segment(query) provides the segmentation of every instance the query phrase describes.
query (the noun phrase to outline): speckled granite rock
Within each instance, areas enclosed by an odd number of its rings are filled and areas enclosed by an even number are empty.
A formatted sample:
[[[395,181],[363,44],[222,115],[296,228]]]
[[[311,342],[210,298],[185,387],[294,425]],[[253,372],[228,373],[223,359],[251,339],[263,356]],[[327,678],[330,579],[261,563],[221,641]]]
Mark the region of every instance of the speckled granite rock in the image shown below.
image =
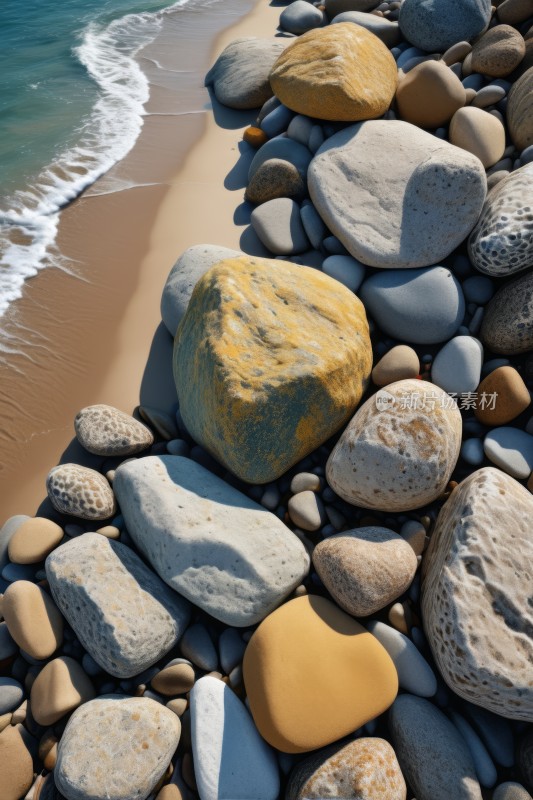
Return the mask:
[[[117,456],[130,455],[141,451],[147,448],[153,443],[154,439],[152,432],[144,425],[129,415],[109,405],[100,404],[83,408],[76,416],[74,423],[77,438],[84,448],[93,454],[107,456]]]
[[[63,464],[52,468],[47,477],[46,486],[49,498],[55,509],[62,513],[90,520],[96,520],[107,519],[116,512],[116,504],[112,489],[104,476],[94,470],[75,464]]]
[[[306,188],[304,181],[299,171],[295,165],[282,159],[273,158],[262,163],[254,174],[245,191],[245,200],[258,204],[277,198],[285,197],[298,199],[304,196]]]
[[[125,697],[121,695],[106,695],[85,704],[72,715],[59,744],[57,764],[54,773],[57,788],[70,800],[93,800],[104,797],[108,800],[145,800],[163,775],[179,742],[181,727],[178,717],[168,709],[151,699]]]
[[[533,143],[533,67],[529,67],[513,85],[509,91],[506,115],[509,131],[513,142],[520,152]]]
[[[421,49],[431,53],[435,52],[443,53],[454,44],[461,41],[469,41],[482,32],[490,20],[491,12],[491,4],[489,0],[405,0],[401,8],[399,19],[400,28],[405,38],[412,44]]]
[[[188,604],[168,588],[141,560],[130,548],[98,534],[87,533],[56,549],[46,560],[46,572],[54,599],[83,645],[98,664],[111,674],[123,678],[138,674],[153,664],[174,646],[186,627],[189,617]]]
[[[308,571],[309,557],[299,539],[274,515],[192,460],[175,456],[145,458],[119,466],[114,483],[128,530],[137,546],[164,580],[175,590],[216,618],[232,626],[254,625],[276,607],[301,581]]]
[[[285,39],[260,39],[252,37],[247,37],[234,40],[223,51],[207,74],[205,80],[205,86],[212,86],[217,100],[224,105],[237,109],[247,109],[258,108],[272,96],[273,92],[269,82],[269,74],[273,64],[288,44]]]
[[[480,339],[486,347],[496,353],[501,353],[508,356],[533,350],[533,273],[529,272],[506,284],[499,289],[485,308],[485,313],[480,331]]]
[[[389,511],[403,511],[415,509],[437,498],[444,491],[460,453],[462,425],[461,415],[454,401],[437,386],[409,379],[391,384],[366,401],[356,413],[343,433],[328,459],[326,470],[327,480],[335,492],[348,502],[359,506]]]
[[[379,738],[360,738],[341,747],[335,746],[315,753],[301,761],[291,772],[284,800],[317,800],[328,797],[335,798],[354,798],[361,800],[406,800],[407,791],[404,779],[394,751],[389,742]]]
[[[438,667],[447,683],[458,695],[503,717],[533,722],[533,688],[531,684],[531,665],[533,658],[533,612],[528,597],[531,587],[529,569],[533,554],[533,543],[530,532],[533,498],[525,488],[499,470],[489,467],[474,472],[456,488],[440,512],[424,561],[425,572],[422,594],[422,607],[425,631]]]
[[[192,437],[239,478],[252,483],[266,483],[276,479],[298,461],[318,447],[346,422],[366,389],[371,369],[371,351],[366,316],[361,301],[343,285],[317,270],[283,261],[245,257],[224,261],[212,268],[196,285],[187,312],[178,329],[174,349],[174,374],[183,420]]]

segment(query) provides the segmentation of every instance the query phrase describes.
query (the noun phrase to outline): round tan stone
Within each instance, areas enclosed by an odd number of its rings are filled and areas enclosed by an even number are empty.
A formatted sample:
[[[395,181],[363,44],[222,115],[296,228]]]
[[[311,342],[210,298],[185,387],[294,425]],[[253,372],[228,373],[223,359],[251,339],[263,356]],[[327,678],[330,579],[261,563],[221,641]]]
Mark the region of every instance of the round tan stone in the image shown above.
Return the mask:
[[[183,800],[183,795],[179,788],[176,784],[168,784],[163,787],[157,795],[156,800]]]
[[[175,698],[171,700],[166,703],[166,707],[168,708],[179,717],[180,717],[184,714],[188,707],[188,699],[179,697],[181,698]]]
[[[31,786],[33,781],[33,761],[18,730],[10,726],[0,733],[0,783],[2,800],[19,800],[24,796]]]
[[[533,143],[533,67],[531,67],[514,83],[509,92],[506,110],[506,117],[509,130],[513,143],[520,152]]]
[[[530,405],[531,399],[529,392],[522,378],[516,369],[510,366],[502,366],[493,371],[482,381],[477,390],[478,400],[475,410],[475,415],[479,421],[486,425],[495,426],[504,425],[517,417]],[[488,396],[496,395],[494,401],[487,397],[485,407],[482,407],[481,397],[484,393]]]
[[[63,618],[49,594],[37,585],[29,581],[19,580],[9,585],[5,593],[3,601],[3,610],[5,622],[12,637],[20,648],[36,659],[41,660],[48,658],[56,651],[63,641]]]
[[[397,345],[387,352],[376,365],[372,372],[372,380],[375,385],[380,386],[385,386],[389,384],[400,380],[416,378],[420,371],[420,364],[418,356],[412,347],[405,345]]]
[[[321,119],[336,121],[357,121],[377,118],[386,112],[393,98],[397,82],[397,70],[395,61],[385,44],[376,36],[360,26],[347,22],[312,30],[298,37],[277,59],[270,74],[270,82],[275,95],[288,107],[298,113]]]
[[[30,703],[33,717],[38,724],[47,726],[52,725],[68,713],[95,697],[94,689],[90,680],[78,662],[72,658],[65,656],[54,659],[46,664],[35,680],[31,688]]]
[[[497,6],[497,14],[500,21],[509,25],[517,25],[526,20],[532,16],[532,11],[531,0],[505,0]]]
[[[327,599],[316,596],[305,596],[289,601],[267,617],[254,632],[246,650],[243,663],[244,682],[252,715],[260,733],[271,745],[284,752],[297,753],[316,749],[336,741],[385,711],[393,703],[398,687],[397,672],[388,654],[378,641],[358,623]]]
[[[482,35],[475,44],[472,51],[472,68],[474,72],[497,78],[508,76],[520,63],[526,54],[526,46],[523,36],[514,28],[505,24],[495,26]]]
[[[447,124],[455,112],[466,104],[466,95],[464,86],[452,70],[441,61],[427,61],[417,65],[400,80],[396,94],[396,100],[400,117],[406,121],[423,128],[434,129]]]
[[[187,664],[182,663],[173,665],[163,669],[152,679],[151,684],[154,690],[166,696],[172,696],[188,692],[194,686],[195,676],[194,668]]]
[[[50,552],[58,546],[63,537],[63,531],[61,527],[47,518],[35,517],[27,520],[21,524],[9,541],[8,550],[9,558],[13,563],[24,564],[33,564],[44,560]]]
[[[502,157],[505,149],[505,130],[503,124],[496,116],[476,107],[470,106],[458,109],[452,118],[449,129],[449,141],[453,144],[476,155],[486,169],[496,164]]]

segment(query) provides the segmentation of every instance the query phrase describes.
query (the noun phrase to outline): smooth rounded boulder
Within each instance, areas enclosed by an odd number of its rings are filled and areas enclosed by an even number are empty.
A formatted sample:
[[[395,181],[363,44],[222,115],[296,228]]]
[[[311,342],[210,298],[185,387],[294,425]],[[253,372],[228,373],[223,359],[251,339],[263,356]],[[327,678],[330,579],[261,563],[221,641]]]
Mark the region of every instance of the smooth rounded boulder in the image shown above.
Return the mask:
[[[470,41],[482,32],[490,20],[491,12],[491,0],[404,0],[400,10],[399,23],[403,36],[412,44],[422,50],[432,53],[443,53],[456,43],[463,41]]]
[[[366,265],[382,268],[408,268],[432,265],[449,255],[468,235],[478,220],[487,191],[485,170],[478,158],[406,122],[395,120],[374,120],[351,126],[330,137],[319,149],[309,167],[308,186],[312,201],[327,226],[353,256]],[[386,208],[386,225],[383,216]]]
[[[269,73],[274,63],[287,44],[284,39],[262,39],[248,37],[234,40],[225,48],[207,74],[205,80],[205,86],[211,86],[218,101],[224,105],[236,109],[247,109],[260,108],[273,94],[269,80]]]
[[[277,60],[270,73],[270,82],[275,95],[283,104],[297,113],[320,119],[335,121],[353,121],[371,119],[381,116],[389,107],[395,93],[397,81],[397,70],[395,61],[387,47],[377,36],[358,25],[346,22],[307,32],[290,44]]]
[[[496,353],[507,355],[514,355],[533,350],[533,273],[528,272],[522,276],[506,284],[499,289],[486,307],[479,338],[486,347]]]
[[[330,437],[350,418],[368,384],[372,361],[367,319],[361,301],[342,284],[314,269],[286,262],[246,256],[217,264],[197,283],[174,344],[174,374],[183,420],[192,437],[239,478],[251,483],[266,483],[276,479]]]

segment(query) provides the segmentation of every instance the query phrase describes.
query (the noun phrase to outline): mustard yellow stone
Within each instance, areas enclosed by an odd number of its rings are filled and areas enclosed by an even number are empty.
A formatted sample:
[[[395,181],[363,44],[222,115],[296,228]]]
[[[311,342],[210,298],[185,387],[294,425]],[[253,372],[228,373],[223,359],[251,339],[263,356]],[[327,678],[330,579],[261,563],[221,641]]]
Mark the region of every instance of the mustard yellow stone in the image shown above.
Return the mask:
[[[284,752],[295,753],[313,750],[338,740],[384,712],[394,701],[398,688],[397,672],[389,655],[374,636],[329,600],[318,596],[307,596],[297,598],[281,606],[263,621],[253,635],[246,650],[243,663],[243,677],[252,715],[259,732],[274,747]]]
[[[336,121],[357,121],[377,118],[386,112],[396,91],[397,81],[397,68],[393,57],[387,47],[376,35],[354,23],[347,22],[312,30],[298,37],[277,59],[270,74],[270,83],[275,94],[285,105],[296,112],[321,119]]]
[[[226,260],[212,267],[196,284],[186,313],[177,331],[174,348],[174,374],[183,420],[192,437],[239,478],[252,483],[265,483],[276,479],[331,436],[350,418],[367,385],[373,361],[365,311],[359,299],[343,285],[318,270],[282,261],[245,256]]]

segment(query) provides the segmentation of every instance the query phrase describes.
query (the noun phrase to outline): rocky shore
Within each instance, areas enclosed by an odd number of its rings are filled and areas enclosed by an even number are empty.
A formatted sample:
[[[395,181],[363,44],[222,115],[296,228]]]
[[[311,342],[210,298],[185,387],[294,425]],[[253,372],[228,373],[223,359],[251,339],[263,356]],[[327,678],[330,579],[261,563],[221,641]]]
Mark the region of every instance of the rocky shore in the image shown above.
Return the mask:
[[[232,109],[259,109],[255,123],[244,131],[241,153],[248,171],[240,215],[251,221],[238,250],[200,242],[179,255],[162,292],[161,318],[174,342],[154,383],[172,372],[180,404],[139,405],[131,415],[106,404],[86,406],[75,417],[75,457],[50,469],[39,515],[10,517],[0,531],[0,782],[2,800],[300,800],[343,797],[359,800],[530,800],[533,789],[533,421],[531,406],[533,372],[533,8],[528,0],[506,0],[492,8],[487,0],[410,0],[376,3],[371,0],[294,1],[281,9],[278,36],[237,39],[223,50],[205,79],[218,102]]]

